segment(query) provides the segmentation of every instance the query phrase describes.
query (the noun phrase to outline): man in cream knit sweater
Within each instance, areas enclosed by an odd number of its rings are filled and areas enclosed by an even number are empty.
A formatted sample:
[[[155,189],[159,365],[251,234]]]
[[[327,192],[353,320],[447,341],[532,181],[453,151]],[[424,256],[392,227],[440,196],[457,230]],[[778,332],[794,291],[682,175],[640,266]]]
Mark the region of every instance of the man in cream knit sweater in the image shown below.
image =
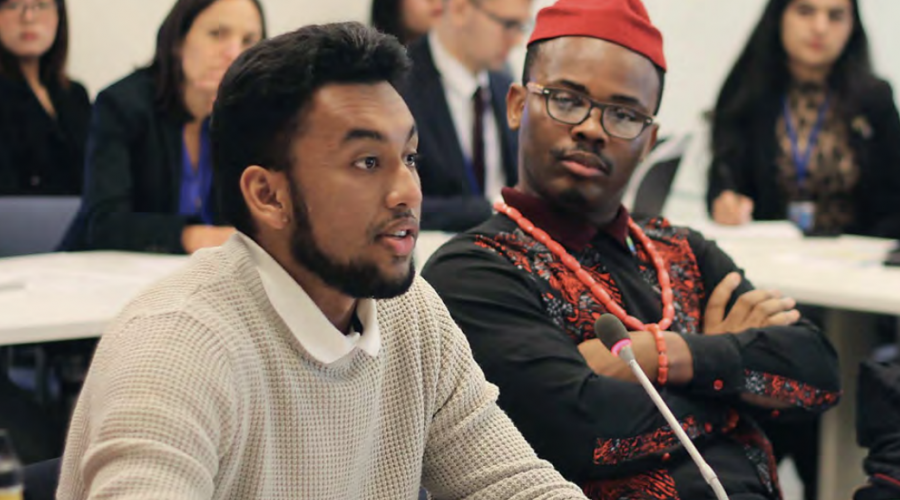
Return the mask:
[[[498,395],[474,362],[465,339],[432,289],[414,274],[412,258],[422,198],[416,168],[417,133],[411,115],[393,86],[409,66],[403,48],[396,40],[354,23],[308,27],[256,45],[237,60],[222,81],[212,119],[216,187],[224,215],[240,232],[221,247],[198,252],[184,269],[148,290],[127,307],[102,338],[71,423],[58,492],[59,499],[414,499],[422,483],[435,498],[530,499],[583,499],[582,493],[536,456],[494,401]]]

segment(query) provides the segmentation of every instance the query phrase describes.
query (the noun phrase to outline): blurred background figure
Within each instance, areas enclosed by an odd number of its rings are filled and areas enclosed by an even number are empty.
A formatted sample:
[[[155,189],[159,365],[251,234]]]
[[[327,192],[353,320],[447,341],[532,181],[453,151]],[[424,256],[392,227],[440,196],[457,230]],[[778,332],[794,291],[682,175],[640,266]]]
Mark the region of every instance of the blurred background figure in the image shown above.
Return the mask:
[[[68,17],[64,0],[0,0],[0,195],[75,195],[81,192],[85,141],[90,113],[90,102],[85,88],[68,77],[66,70],[69,41]],[[0,376],[0,426],[15,435],[19,457],[27,463],[50,458],[61,454],[66,415],[56,414],[49,408],[36,404],[34,394],[17,386],[3,372]],[[7,359],[18,360],[29,356],[18,349]],[[7,350],[1,350],[0,357],[7,357]]]
[[[414,65],[412,74],[400,91],[416,120],[419,134],[419,152],[422,156],[419,169],[424,197],[422,219],[423,230],[462,231],[485,220],[491,215],[491,201],[498,198],[503,187],[514,185],[517,179],[516,164],[516,136],[509,130],[506,119],[506,94],[513,80],[507,68],[510,51],[519,44],[531,28],[531,0],[444,0],[444,10],[431,33],[410,46],[409,53]]]
[[[158,31],[155,57],[151,65],[137,71],[100,93],[94,108],[86,160],[86,180],[83,205],[70,248],[111,249],[164,253],[191,253],[201,248],[222,244],[233,232],[233,228],[216,226],[218,218],[212,186],[212,163],[208,121],[219,83],[232,62],[245,50],[261,40],[266,34],[263,10],[258,0],[178,0]]]
[[[371,8],[371,24],[377,29],[385,33],[393,35],[399,39],[404,45],[408,45],[429,32],[432,27],[439,18],[442,12],[444,0],[373,0]]]
[[[862,24],[857,0],[771,0],[723,87],[714,111],[712,136],[713,160],[709,172],[708,204],[713,220],[723,224],[740,224],[755,220],[791,219],[809,234],[855,234],[900,237],[900,205],[895,201],[900,188],[900,121],[889,84],[873,75],[866,32]]]
[[[858,398],[856,423],[858,444],[868,449],[869,453],[864,462],[864,468],[870,481],[855,493],[854,500],[894,500],[900,497],[900,365],[896,362],[882,363],[869,360],[861,363],[858,384]]]
[[[868,41],[856,0],[770,0],[757,26],[723,86],[713,114],[712,151],[707,199],[711,217],[720,224],[739,225],[755,220],[792,219],[806,234],[854,234],[900,237],[900,206],[896,202],[900,184],[900,121],[890,85],[874,75],[870,61]],[[767,424],[765,428],[779,459],[791,455],[804,485],[805,498],[816,499],[818,452],[818,425]],[[804,315],[821,324],[823,311],[803,308]]]
[[[0,0],[0,195],[74,195],[81,192],[85,141],[90,113],[90,103],[85,87],[67,77],[66,69],[69,41],[67,14],[65,0]]]

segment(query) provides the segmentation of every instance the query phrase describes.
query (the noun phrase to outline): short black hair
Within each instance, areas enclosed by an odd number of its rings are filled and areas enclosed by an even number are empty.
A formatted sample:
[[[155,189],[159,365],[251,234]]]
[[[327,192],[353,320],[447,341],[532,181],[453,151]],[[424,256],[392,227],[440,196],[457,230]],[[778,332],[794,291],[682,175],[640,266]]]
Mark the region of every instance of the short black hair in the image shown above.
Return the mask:
[[[185,121],[190,120],[190,115],[184,102],[182,94],[185,79],[179,50],[197,18],[218,0],[178,0],[168,14],[158,30],[154,57],[149,67],[154,79],[156,94],[156,107],[167,112],[172,116]],[[258,11],[262,22],[262,37],[266,38],[267,31],[264,11],[259,0],[251,0]]]
[[[276,171],[288,170],[293,160],[290,153],[291,144],[302,123],[304,111],[318,89],[330,84],[388,82],[395,86],[406,76],[411,65],[405,49],[396,38],[355,22],[345,22],[310,26],[259,43],[242,54],[231,66],[222,80],[212,114],[211,127],[215,186],[221,215],[238,230],[250,235],[254,234],[252,220],[240,188],[240,178],[247,166],[256,165]]]
[[[523,67],[522,81],[522,85],[526,85],[531,79],[531,71],[533,66],[539,57],[542,44],[549,40],[543,40],[531,44],[527,48],[526,54]],[[660,108],[662,101],[663,93],[665,85],[665,77],[666,71],[661,67],[655,63],[653,63],[658,75],[660,82],[660,86],[657,104],[653,114],[656,115]]]

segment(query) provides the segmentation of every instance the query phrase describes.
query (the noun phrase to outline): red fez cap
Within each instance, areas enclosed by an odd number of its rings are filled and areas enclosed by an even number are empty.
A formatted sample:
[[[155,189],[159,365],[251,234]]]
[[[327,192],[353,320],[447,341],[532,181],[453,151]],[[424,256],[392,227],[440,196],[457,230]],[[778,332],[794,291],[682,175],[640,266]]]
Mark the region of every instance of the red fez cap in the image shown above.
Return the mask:
[[[645,7],[640,0],[558,0],[554,5],[544,8],[538,13],[536,23],[528,45],[539,41],[566,36],[582,36],[596,38],[612,42],[645,56],[665,71],[666,65],[663,49],[662,35],[656,27],[652,25]]]

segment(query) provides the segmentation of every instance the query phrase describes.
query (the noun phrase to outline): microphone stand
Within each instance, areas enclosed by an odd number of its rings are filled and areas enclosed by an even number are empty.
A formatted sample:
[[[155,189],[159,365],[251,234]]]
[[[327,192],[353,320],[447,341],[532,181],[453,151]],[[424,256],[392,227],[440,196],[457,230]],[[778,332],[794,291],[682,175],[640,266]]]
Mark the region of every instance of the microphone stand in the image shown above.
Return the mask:
[[[679,423],[640,366],[629,349],[622,349],[623,358],[627,357],[628,364],[640,383],[644,388],[682,444],[698,467],[702,476],[712,489],[718,500],[729,500],[727,495],[716,474],[703,458],[691,440],[684,431]]]

